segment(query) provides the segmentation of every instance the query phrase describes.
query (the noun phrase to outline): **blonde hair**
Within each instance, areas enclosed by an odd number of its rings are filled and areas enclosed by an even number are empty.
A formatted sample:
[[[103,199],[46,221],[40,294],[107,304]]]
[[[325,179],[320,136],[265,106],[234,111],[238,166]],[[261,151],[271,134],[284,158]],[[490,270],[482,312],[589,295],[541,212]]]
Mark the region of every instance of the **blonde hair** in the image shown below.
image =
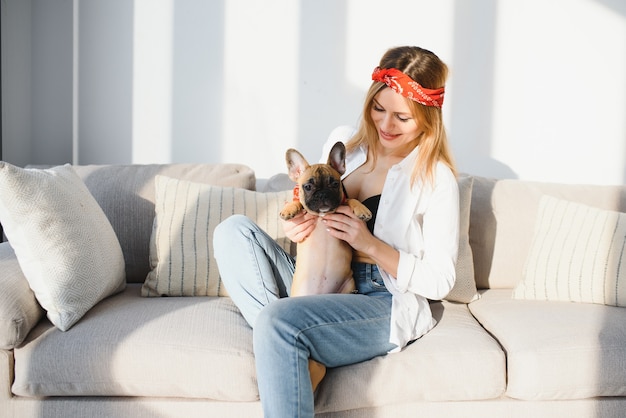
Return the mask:
[[[422,130],[421,134],[417,138],[419,142],[419,154],[411,175],[412,186],[418,181],[433,183],[436,165],[440,161],[449,167],[456,176],[456,169],[444,126],[441,108],[422,105],[410,99],[406,99],[414,118]],[[395,68],[401,71],[425,88],[436,89],[444,86],[448,73],[448,67],[432,52],[418,47],[410,46],[391,48],[381,58],[379,66],[383,68]],[[372,152],[378,141],[378,134],[371,116],[371,110],[374,98],[382,89],[387,88],[386,84],[379,82],[373,82],[367,93],[363,109],[362,118],[357,131],[346,145],[349,153],[364,144],[369,149],[368,158],[372,157],[376,164],[376,154]]]

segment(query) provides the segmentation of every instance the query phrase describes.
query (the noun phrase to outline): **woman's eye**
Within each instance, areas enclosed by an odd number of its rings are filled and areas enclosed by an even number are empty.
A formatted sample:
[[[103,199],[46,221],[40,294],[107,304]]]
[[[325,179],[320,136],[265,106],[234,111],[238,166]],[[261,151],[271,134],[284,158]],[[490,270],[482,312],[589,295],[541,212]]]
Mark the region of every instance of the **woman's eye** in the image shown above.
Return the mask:
[[[376,105],[373,105],[373,110],[377,112],[383,112],[384,110],[384,109]]]
[[[410,120],[411,118],[399,116],[398,114],[397,118],[402,122],[406,122]]]

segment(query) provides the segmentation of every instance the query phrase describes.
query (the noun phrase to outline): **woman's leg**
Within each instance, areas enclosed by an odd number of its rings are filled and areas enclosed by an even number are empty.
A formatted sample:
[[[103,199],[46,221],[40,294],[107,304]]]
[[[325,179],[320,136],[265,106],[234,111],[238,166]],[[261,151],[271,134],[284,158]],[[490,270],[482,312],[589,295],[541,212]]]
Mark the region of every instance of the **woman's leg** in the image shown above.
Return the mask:
[[[329,367],[336,367],[364,361],[384,354],[397,347],[389,342],[391,296],[386,291],[378,295],[370,296],[354,294],[340,294],[309,296],[281,299],[269,305],[260,313],[254,331],[254,347],[260,396],[266,417],[314,417],[314,401],[309,372],[309,357]]]
[[[247,322],[254,328],[257,317],[262,308],[275,300],[288,296],[290,290],[295,264],[293,258],[287,253],[269,236],[252,221],[243,215],[233,215],[225,220],[216,227],[214,234],[214,254],[218,264],[221,277],[231,297],[242,313]]]

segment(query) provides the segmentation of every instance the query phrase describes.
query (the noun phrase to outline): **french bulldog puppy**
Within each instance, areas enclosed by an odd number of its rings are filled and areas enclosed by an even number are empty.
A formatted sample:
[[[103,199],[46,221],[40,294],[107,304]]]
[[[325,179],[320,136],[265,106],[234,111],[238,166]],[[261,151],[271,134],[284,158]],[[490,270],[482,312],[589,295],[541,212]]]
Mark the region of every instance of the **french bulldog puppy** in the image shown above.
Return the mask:
[[[294,200],[286,204],[279,214],[283,220],[291,219],[303,210],[319,216],[315,229],[304,241],[297,244],[297,261],[291,289],[291,296],[299,296],[330,293],[350,293],[356,290],[351,268],[352,249],[346,242],[333,237],[327,232],[321,218],[326,214],[334,212],[339,205],[348,205],[359,218],[366,221],[372,218],[371,211],[358,200],[347,198],[340,176],[345,172],[345,160],[346,150],[343,142],[337,142],[331,150],[326,164],[317,164],[309,165],[305,158],[294,148],[286,151],[286,160],[290,179],[298,183],[294,189]]]
[[[345,145],[338,141],[331,150],[326,164],[309,165],[305,158],[294,148],[286,151],[286,161],[290,179],[296,182],[293,201],[286,204],[280,213],[281,218],[287,220],[292,218],[303,210],[319,216],[315,229],[305,240],[297,244],[297,261],[290,293],[292,297],[328,293],[351,293],[356,289],[351,268],[352,248],[344,241],[332,237],[327,231],[321,220],[325,214],[334,212],[342,203],[348,205],[359,218],[365,221],[371,219],[372,214],[362,203],[355,199],[348,199],[341,181],[341,176],[345,171]],[[309,358],[309,368],[313,392],[326,374],[326,366]]]

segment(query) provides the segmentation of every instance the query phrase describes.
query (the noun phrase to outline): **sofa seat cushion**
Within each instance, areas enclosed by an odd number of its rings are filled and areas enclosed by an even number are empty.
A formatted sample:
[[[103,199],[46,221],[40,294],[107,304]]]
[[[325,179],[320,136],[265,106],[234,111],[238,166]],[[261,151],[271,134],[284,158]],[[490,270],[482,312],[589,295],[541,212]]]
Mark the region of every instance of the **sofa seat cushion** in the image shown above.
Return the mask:
[[[506,363],[504,354],[498,343],[473,318],[465,304],[444,301],[430,304],[434,315],[438,322],[434,329],[398,353],[391,354],[346,367],[329,369],[316,394],[316,412],[322,412],[355,409],[422,401],[456,401],[494,399],[502,396],[506,387]]]
[[[483,293],[480,300],[469,305],[471,311],[486,329],[501,343],[507,354],[508,370],[508,381],[507,396],[525,400],[550,400],[579,399],[604,396],[626,396],[626,390],[626,308],[593,304],[523,300],[512,300],[510,289],[491,289]]]
[[[258,395],[252,347],[252,331],[230,299],[213,297],[183,298],[141,298],[139,284],[130,286],[122,293],[104,300],[87,313],[83,319],[67,332],[63,333],[54,328],[46,321],[42,321],[15,352],[15,378],[12,390],[14,394],[22,396],[129,396],[204,398],[227,401],[253,401],[258,399]]]

